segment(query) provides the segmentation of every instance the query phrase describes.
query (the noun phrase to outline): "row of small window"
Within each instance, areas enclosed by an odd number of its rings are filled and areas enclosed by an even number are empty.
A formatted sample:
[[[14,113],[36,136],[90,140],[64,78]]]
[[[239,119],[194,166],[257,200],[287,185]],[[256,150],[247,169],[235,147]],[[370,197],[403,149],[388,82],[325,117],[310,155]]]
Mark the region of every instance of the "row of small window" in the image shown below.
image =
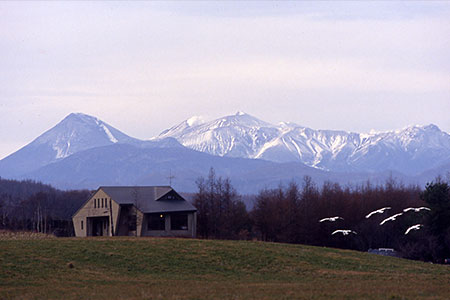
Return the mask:
[[[81,230],[84,230],[84,223],[82,219],[81,222]],[[107,229],[107,222],[103,222],[104,228],[105,229]]]
[[[188,230],[188,215],[185,213],[178,213],[176,214],[171,214],[170,216],[171,230]],[[147,226],[148,230],[165,230],[165,215],[163,214],[152,214],[148,215],[148,221]]]
[[[98,199],[94,199],[94,208],[105,208],[109,207],[107,205],[107,198],[96,198]]]
[[[166,230],[166,214],[149,214],[147,218],[147,230],[151,231],[154,230],[158,231],[162,231]],[[188,230],[188,215],[185,213],[176,213],[170,215],[170,230]],[[132,231],[136,230],[137,224],[137,219],[136,215],[130,215],[128,222],[128,230]]]

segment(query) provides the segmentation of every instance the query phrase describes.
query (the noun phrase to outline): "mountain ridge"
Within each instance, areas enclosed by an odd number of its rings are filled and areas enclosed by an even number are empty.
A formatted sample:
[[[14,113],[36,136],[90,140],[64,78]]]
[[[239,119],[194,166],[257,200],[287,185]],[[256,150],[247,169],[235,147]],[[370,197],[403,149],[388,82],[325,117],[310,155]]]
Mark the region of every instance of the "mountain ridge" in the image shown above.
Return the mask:
[[[293,123],[282,123],[275,125],[265,122],[247,114],[241,112],[199,124],[189,125],[187,120],[163,132],[154,139],[169,137],[175,138],[183,145],[189,148],[214,155],[249,158],[258,158],[276,162],[289,162],[293,161],[302,162],[309,166],[325,170],[346,172],[361,171],[378,172],[384,170],[395,170],[400,172],[418,174],[424,171],[431,160],[430,169],[438,166],[450,160],[450,135],[432,124],[422,126],[416,125],[409,126],[399,130],[365,133],[350,132],[339,130],[316,130]],[[407,161],[416,161],[417,167],[409,165]],[[400,155],[400,165],[392,162],[398,160]]]

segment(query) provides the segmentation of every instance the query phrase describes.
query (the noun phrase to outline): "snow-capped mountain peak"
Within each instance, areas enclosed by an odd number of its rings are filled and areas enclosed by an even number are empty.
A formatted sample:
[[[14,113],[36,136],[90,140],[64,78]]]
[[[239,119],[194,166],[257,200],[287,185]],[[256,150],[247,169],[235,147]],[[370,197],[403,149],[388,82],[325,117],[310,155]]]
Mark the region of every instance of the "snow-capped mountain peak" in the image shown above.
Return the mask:
[[[204,124],[206,122],[202,116],[194,116],[186,120],[187,125],[191,127]]]
[[[64,158],[79,151],[98,146],[104,146],[120,142],[125,142],[133,139],[104,122],[95,117],[80,113],[71,113],[54,127],[43,134],[29,145],[49,145],[55,152],[54,159],[59,159]]]
[[[230,115],[207,122],[197,122],[193,123],[188,121],[193,118],[188,119],[173,127],[161,133],[157,138],[173,137],[185,146],[193,149],[215,155],[223,156],[242,157],[253,157],[261,146],[276,134],[277,130],[272,124],[263,121],[243,112],[239,112],[233,115]]]
[[[106,123],[95,117],[80,113],[71,113],[55,126],[38,137],[29,144],[2,160],[2,169],[12,174],[20,173],[24,170],[32,170],[42,166],[65,158],[81,151],[97,147],[111,145],[117,143],[143,143],[123,133]]]

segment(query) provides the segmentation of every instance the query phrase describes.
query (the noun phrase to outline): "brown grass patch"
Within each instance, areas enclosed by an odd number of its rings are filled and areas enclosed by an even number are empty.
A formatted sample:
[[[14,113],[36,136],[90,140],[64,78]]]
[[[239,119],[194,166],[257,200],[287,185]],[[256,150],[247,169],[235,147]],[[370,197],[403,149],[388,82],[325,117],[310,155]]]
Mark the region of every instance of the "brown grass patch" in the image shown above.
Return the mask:
[[[26,240],[45,239],[49,239],[56,238],[54,235],[50,234],[40,233],[28,231],[16,231],[0,230],[0,240]]]

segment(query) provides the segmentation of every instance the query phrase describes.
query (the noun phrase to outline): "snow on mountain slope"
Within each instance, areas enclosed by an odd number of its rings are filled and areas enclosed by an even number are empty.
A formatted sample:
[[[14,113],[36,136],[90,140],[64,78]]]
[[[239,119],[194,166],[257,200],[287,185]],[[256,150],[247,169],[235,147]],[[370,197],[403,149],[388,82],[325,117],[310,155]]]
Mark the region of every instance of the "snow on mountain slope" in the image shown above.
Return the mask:
[[[249,158],[253,158],[258,150],[266,143],[272,139],[278,134],[278,130],[272,125],[239,111],[236,115],[223,117],[210,122],[192,123],[189,122],[192,118],[185,121],[160,134],[156,139],[171,137],[175,138],[183,145],[192,149],[214,155],[223,156]]]
[[[426,170],[435,168],[450,161],[450,135],[440,130],[437,126],[433,125],[422,126],[416,125],[399,130],[380,133],[375,133],[366,137],[361,144],[349,158],[349,163],[359,170],[376,171],[380,169],[400,170],[407,174],[417,174]]]
[[[393,170],[410,174],[416,174],[450,161],[450,135],[441,131],[436,125],[418,126],[411,126],[401,130],[384,132],[364,134],[330,130],[315,130],[290,123],[282,123],[275,125],[263,121],[244,113],[240,112],[235,115],[228,116],[208,122],[191,122],[192,118],[160,134],[157,138],[173,137],[186,147],[214,155],[247,158],[258,158],[276,162],[301,162],[309,166],[326,170],[345,172],[361,171],[378,172],[388,170]]]
[[[118,143],[129,143],[137,140],[130,137],[95,117],[79,113],[72,113],[65,118],[58,124],[54,127],[40,136],[30,144],[30,146],[44,144],[50,146],[55,152],[54,160],[64,158],[79,151],[95,147]]]
[[[87,115],[79,113],[72,113],[55,126],[41,135],[29,144],[0,161],[0,175],[14,176],[25,172],[29,172],[40,167],[67,157],[77,152],[96,147],[119,143],[130,143],[135,144],[143,142],[130,137],[97,118]]]

